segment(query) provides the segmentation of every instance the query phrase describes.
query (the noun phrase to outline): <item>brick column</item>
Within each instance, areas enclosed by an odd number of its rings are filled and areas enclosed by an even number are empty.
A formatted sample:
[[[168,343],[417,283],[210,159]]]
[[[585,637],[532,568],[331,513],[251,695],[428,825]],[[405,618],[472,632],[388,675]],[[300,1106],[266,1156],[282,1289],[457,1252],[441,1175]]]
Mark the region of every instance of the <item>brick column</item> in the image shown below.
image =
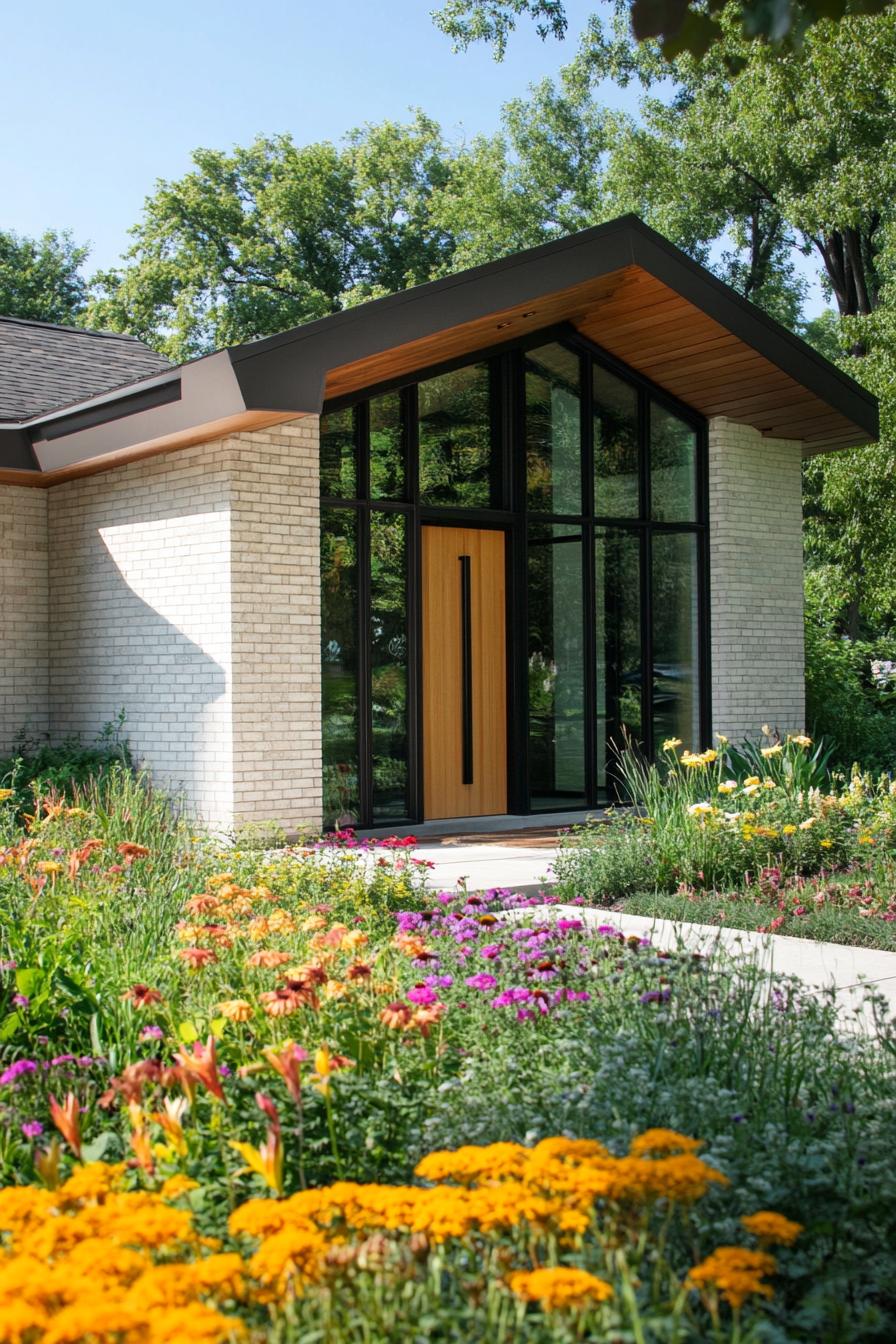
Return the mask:
[[[319,421],[314,415],[267,430],[242,434],[227,442],[235,451],[228,456],[231,476],[231,541],[234,815],[236,824],[276,820],[291,831],[302,826],[320,827],[322,815],[319,531]]]
[[[753,428],[719,416],[709,422],[709,458],[712,708],[713,729],[737,741],[747,735],[757,737],[764,722],[785,732],[799,731],[805,727],[801,451],[800,441],[766,438]]]

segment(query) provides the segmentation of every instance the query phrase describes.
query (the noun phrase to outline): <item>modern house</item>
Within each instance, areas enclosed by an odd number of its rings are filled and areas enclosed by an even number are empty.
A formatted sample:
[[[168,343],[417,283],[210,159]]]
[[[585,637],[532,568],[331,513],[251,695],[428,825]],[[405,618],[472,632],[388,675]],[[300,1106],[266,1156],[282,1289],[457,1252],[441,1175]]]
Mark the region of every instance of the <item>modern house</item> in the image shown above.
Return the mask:
[[[131,746],[161,780],[182,787],[199,814],[222,826],[276,818],[291,828],[337,821],[391,827],[427,819],[582,810],[613,796],[615,751],[625,731],[651,750],[669,736],[707,746],[716,730],[736,740],[768,720],[784,731],[804,728],[801,512],[801,458],[873,441],[878,431],[876,400],[851,379],[632,216],[174,368],[134,339],[0,320],[0,578],[5,636],[0,659],[0,749],[22,732],[92,736],[123,707]]]

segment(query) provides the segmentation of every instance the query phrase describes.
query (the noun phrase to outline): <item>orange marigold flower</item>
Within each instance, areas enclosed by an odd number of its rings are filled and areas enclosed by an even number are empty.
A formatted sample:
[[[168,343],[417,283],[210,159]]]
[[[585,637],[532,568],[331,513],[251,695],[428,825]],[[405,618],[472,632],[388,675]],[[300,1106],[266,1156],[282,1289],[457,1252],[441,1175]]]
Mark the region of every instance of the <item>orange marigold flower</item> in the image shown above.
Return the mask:
[[[292,959],[289,953],[268,949],[262,949],[250,956],[246,962],[246,966],[270,969],[284,965]]]
[[[740,1220],[745,1229],[761,1242],[789,1246],[797,1239],[804,1229],[802,1224],[791,1220],[774,1211],[759,1211],[753,1214],[744,1216]]]
[[[217,954],[214,950],[195,946],[190,946],[179,950],[178,956],[190,966],[197,969],[218,960]]]
[[[636,1136],[631,1142],[629,1152],[634,1156],[640,1156],[657,1154],[690,1153],[697,1151],[702,1145],[702,1141],[691,1138],[671,1129],[663,1128],[651,1128]]]
[[[773,1297],[773,1289],[763,1280],[776,1271],[776,1260],[765,1252],[736,1247],[722,1246],[689,1272],[685,1285],[692,1290],[714,1289],[734,1308],[739,1309],[750,1295],[757,1295],[769,1298]]]
[[[137,1009],[144,1009],[162,1002],[162,995],[160,991],[142,983],[138,983],[133,985],[121,996],[122,1000],[129,1002]]]
[[[567,1310],[580,1310],[607,1302],[613,1297],[613,1288],[608,1282],[580,1269],[562,1266],[528,1271],[517,1271],[509,1276],[508,1284],[512,1292],[525,1301],[539,1301],[544,1311]]]

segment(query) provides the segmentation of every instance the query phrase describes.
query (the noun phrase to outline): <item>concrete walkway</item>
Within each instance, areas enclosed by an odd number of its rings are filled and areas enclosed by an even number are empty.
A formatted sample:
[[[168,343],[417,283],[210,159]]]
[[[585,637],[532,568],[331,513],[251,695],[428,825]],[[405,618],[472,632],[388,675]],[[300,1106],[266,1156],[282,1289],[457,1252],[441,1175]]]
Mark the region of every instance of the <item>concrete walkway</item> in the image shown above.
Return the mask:
[[[623,933],[649,938],[657,947],[672,948],[683,946],[706,953],[718,946],[735,955],[748,957],[766,971],[795,976],[818,992],[834,991],[843,1018],[870,1023],[871,1014],[864,1002],[869,985],[887,1002],[890,1014],[896,1016],[896,953],[777,935],[766,935],[710,925],[682,923],[614,911],[570,906],[543,906],[507,913],[507,918],[535,921],[564,915],[584,919],[589,926],[612,925]],[[425,843],[411,853],[434,864],[426,880],[430,891],[454,890],[463,882],[469,891],[503,888],[535,894],[540,890],[549,891],[555,881],[551,866],[558,850],[469,843],[451,847]]]

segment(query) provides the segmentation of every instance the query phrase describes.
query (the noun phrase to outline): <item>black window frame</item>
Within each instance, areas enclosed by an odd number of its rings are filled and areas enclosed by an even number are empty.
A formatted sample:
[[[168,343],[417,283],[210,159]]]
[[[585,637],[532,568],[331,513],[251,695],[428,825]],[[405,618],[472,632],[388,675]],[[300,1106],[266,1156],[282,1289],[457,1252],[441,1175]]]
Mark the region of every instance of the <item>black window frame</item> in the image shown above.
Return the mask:
[[[598,529],[621,529],[639,537],[641,652],[641,727],[646,755],[652,754],[652,538],[657,533],[686,532],[697,536],[698,661],[700,742],[686,745],[708,746],[711,734],[708,424],[704,417],[565,323],[424,367],[324,403],[321,416],[355,406],[355,477],[359,492],[356,498],[321,496],[321,509],[353,509],[358,515],[358,642],[359,656],[358,769],[361,829],[377,828],[372,813],[372,781],[370,619],[370,511],[403,512],[408,516],[406,558],[408,681],[407,687],[408,817],[389,826],[423,822],[420,563],[422,527],[430,525],[481,527],[504,531],[507,535],[508,811],[512,814],[531,814],[528,761],[529,721],[527,667],[527,541],[529,524],[581,526],[583,539],[583,603],[585,618],[585,756],[586,810],[615,801],[610,791],[597,789],[597,671],[594,542]],[[442,373],[484,362],[492,364],[494,449],[502,508],[426,504],[420,499],[417,424],[417,384]],[[528,351],[557,341],[578,353],[581,363],[582,479],[580,514],[556,514],[529,510],[527,492],[524,354]],[[639,514],[623,517],[600,514],[595,508],[592,362],[599,365],[636,389],[638,420]],[[651,518],[650,411],[652,401],[682,419],[696,431],[695,519],[663,522]],[[402,500],[371,499],[370,492],[368,402],[382,393],[400,392],[406,492]]]

